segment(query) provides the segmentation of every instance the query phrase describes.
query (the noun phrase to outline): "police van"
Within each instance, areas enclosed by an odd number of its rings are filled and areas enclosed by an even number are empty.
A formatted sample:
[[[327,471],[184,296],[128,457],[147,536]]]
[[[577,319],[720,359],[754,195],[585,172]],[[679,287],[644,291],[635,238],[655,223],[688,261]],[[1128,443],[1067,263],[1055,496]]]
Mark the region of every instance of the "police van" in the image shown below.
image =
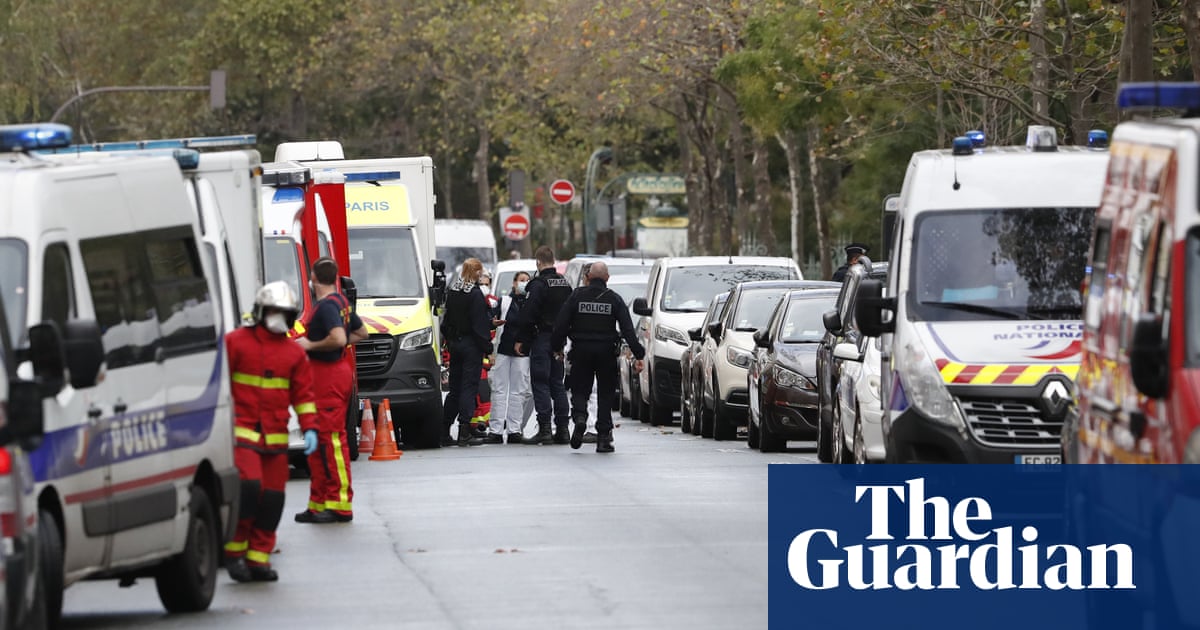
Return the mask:
[[[1122,122],[1114,131],[1106,183],[1091,244],[1083,336],[1083,362],[1077,379],[1078,409],[1071,417],[1063,444],[1067,461],[1091,463],[1200,463],[1200,326],[1200,316],[1190,310],[1200,303],[1200,213],[1196,210],[1200,191],[1196,176],[1200,162],[1200,92],[1200,84],[1129,84],[1120,87],[1117,104],[1125,108],[1172,108],[1192,112],[1191,116]]]
[[[33,151],[70,146],[70,129],[60,125],[27,125],[0,128],[0,260],[0,291],[8,310],[9,335],[20,339],[29,324],[47,322],[62,332],[70,380],[44,404],[45,436],[30,458],[37,496],[41,572],[51,626],[61,614],[63,588],[83,578],[117,578],[125,585],[140,577],[154,578],[162,604],[171,612],[204,610],[212,600],[222,540],[234,523],[239,474],[234,466],[231,414],[218,298],[209,256],[203,256],[198,216],[186,193],[180,161],[168,156],[127,155],[103,159],[37,155]]]
[[[886,297],[882,280],[863,280],[855,311],[862,334],[881,339],[881,397],[885,411],[882,423],[889,463],[930,462],[1043,464],[1059,462],[1061,434],[1079,365],[1083,307],[1081,286],[1088,243],[1108,161],[1106,133],[1091,132],[1087,147],[1059,146],[1054,127],[1029,127],[1025,147],[988,147],[982,132],[955,138],[952,149],[917,152],[911,158],[900,195],[890,255]]]

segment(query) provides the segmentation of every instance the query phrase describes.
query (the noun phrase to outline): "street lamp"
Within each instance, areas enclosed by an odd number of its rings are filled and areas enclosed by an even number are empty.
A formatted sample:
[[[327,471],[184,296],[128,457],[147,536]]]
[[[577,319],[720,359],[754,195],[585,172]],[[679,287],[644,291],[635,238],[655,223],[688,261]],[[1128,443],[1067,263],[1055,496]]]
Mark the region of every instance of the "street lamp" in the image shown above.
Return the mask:
[[[600,164],[612,162],[613,152],[610,147],[600,147],[591,154],[587,164],[583,200],[585,247],[588,253],[593,253],[596,245],[596,231],[593,205],[595,200],[595,179]]]
[[[224,70],[213,70],[210,74],[210,85],[180,86],[112,86],[95,88],[83,91],[69,99],[58,108],[50,118],[50,122],[55,122],[66,111],[68,107],[87,96],[100,93],[125,92],[168,92],[191,91],[205,91],[210,93],[210,108],[215,109],[225,108],[226,80],[226,74]]]

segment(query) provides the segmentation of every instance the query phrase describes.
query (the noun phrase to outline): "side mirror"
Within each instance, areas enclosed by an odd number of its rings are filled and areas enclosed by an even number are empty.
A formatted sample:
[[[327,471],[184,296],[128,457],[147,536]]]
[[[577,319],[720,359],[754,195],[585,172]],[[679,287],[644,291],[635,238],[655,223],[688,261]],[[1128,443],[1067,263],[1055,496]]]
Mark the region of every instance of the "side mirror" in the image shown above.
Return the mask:
[[[833,354],[834,358],[839,359],[857,362],[862,361],[862,355],[860,354],[856,345],[851,343],[839,343],[834,348]]]
[[[654,313],[647,303],[646,299],[643,297],[639,297],[634,299],[632,306],[632,309],[635,314],[642,316],[650,316]]]
[[[869,337],[877,337],[894,331],[894,321],[890,318],[884,320],[884,311],[890,311],[894,314],[896,307],[896,298],[882,298],[884,285],[882,281],[874,279],[865,279],[860,283],[859,291],[855,304],[855,318],[861,333]]]
[[[29,345],[27,355],[33,366],[34,378],[42,397],[56,396],[65,387],[66,359],[63,341],[56,324],[48,322],[31,326],[28,331]]]
[[[833,334],[839,334],[842,328],[841,321],[837,310],[831,310],[824,313],[822,317],[824,326],[827,331]]]
[[[105,352],[100,329],[96,322],[91,320],[74,320],[67,323],[64,339],[66,362],[70,375],[70,384],[77,389],[85,389],[95,385],[105,358]]]
[[[9,382],[8,403],[8,423],[0,428],[0,445],[6,445],[16,441],[26,451],[33,451],[40,445],[44,430],[43,401],[43,386],[38,382],[13,380]]]
[[[350,303],[351,309],[352,311],[356,311],[357,291],[356,285],[353,279],[348,276],[340,276],[339,280],[342,288],[342,292]]]
[[[1134,325],[1132,343],[1130,351],[1130,370],[1134,384],[1141,393],[1152,398],[1163,398],[1167,395],[1169,382],[1167,354],[1162,335],[1162,318],[1153,314],[1145,313],[1138,316]]]
[[[756,346],[760,348],[769,349],[771,345],[769,335],[766,328],[763,328],[756,331],[753,335],[753,339]]]
[[[688,337],[693,341],[698,342],[702,340],[702,332],[701,328],[697,327],[698,328],[692,328],[687,331]]]
[[[720,341],[722,335],[723,329],[721,322],[711,322],[707,328],[709,335],[715,340]]]
[[[429,263],[433,272],[432,283],[430,287],[431,309],[436,312],[445,302],[447,283],[445,273],[445,264],[443,261],[434,259]]]

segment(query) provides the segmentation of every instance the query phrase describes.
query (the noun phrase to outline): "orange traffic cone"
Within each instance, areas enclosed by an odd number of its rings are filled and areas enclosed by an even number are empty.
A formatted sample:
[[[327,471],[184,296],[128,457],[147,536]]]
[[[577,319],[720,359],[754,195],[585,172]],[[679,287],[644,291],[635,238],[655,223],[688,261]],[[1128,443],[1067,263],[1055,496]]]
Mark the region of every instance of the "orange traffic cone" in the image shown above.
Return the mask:
[[[363,401],[363,414],[360,428],[359,447],[359,453],[373,453],[376,433],[376,426],[370,400],[365,398]]]
[[[377,433],[373,451],[369,460],[396,460],[403,454],[398,450],[393,435],[393,427],[391,419],[389,399],[385,398],[381,404],[381,419],[382,425]]]

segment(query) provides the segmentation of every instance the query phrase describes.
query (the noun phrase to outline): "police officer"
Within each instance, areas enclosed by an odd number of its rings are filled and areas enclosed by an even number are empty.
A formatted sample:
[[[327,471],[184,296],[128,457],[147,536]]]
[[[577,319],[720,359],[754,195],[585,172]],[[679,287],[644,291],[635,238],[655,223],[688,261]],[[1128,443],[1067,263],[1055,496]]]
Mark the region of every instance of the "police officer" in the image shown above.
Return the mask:
[[[865,244],[859,243],[850,243],[844,249],[847,256],[847,262],[838,268],[834,273],[832,277],[832,281],[837,282],[842,282],[851,266],[856,263],[859,257],[865,255],[869,249]]]
[[[577,449],[582,445],[588,419],[587,404],[595,382],[597,392],[597,453],[614,453],[612,430],[611,399],[616,389],[617,369],[617,350],[620,337],[624,338],[637,360],[635,369],[641,372],[644,349],[637,338],[627,306],[619,295],[607,288],[608,272],[605,262],[594,262],[587,273],[588,284],[574,291],[559,314],[553,330],[552,343],[556,354],[561,352],[569,336],[571,341],[572,389],[572,417],[574,425],[570,440],[571,447]]]
[[[530,371],[534,402],[539,429],[538,435],[524,442],[535,444],[565,444],[569,442],[569,405],[564,380],[564,365],[560,356],[556,356],[550,342],[556,320],[562,307],[572,293],[569,283],[555,268],[555,257],[553,249],[542,245],[534,253],[538,273],[527,285],[528,300],[520,312],[517,338],[514,349],[518,356],[530,355]]]

